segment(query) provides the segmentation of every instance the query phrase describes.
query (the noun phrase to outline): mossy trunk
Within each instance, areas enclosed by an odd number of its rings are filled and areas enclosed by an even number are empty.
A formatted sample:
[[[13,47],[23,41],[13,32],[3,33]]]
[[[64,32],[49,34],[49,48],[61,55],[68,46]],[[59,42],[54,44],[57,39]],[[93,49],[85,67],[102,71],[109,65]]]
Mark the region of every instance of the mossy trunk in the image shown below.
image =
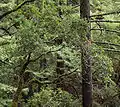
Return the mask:
[[[20,70],[19,79],[18,86],[16,92],[14,94],[12,103],[12,107],[20,107],[18,105],[20,96],[23,88],[24,82],[24,77],[25,71],[30,62],[31,53],[25,58],[27,58],[25,62],[22,66]]]
[[[83,107],[92,107],[92,80],[91,65],[90,50],[90,43],[91,39],[90,30],[89,20],[90,14],[90,1],[88,0],[80,0],[80,14],[81,18],[87,21],[88,21],[88,31],[86,37],[86,41],[82,41],[81,50],[81,55],[82,71],[82,91]]]
[[[18,84],[18,87],[15,93],[14,94],[12,103],[12,107],[18,107],[19,99],[20,96],[23,88],[23,76],[21,76]]]

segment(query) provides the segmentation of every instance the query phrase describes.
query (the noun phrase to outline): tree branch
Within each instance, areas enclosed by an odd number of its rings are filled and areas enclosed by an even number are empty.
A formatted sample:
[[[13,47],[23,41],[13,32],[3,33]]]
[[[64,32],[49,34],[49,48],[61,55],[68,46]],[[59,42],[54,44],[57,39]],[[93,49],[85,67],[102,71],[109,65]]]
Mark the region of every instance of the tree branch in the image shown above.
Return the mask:
[[[8,64],[8,63],[2,60],[0,60],[0,63],[7,64]]]
[[[36,79],[35,78],[29,81],[28,85],[32,83],[33,82],[37,82],[39,84],[51,84],[56,83],[59,79],[63,77],[68,76],[77,71],[78,69],[77,67],[76,69],[69,73],[66,73],[59,76],[51,81],[41,82],[40,80]]]
[[[103,42],[93,41],[93,43],[97,44],[110,45],[116,46],[120,47],[120,45],[119,44],[115,44],[107,42]]]
[[[120,32],[115,30],[111,30],[102,28],[103,29],[90,29],[93,30],[100,30],[101,32],[101,30],[105,31],[112,32],[120,34]]]
[[[11,34],[8,30],[4,28],[0,28],[2,30],[7,33],[7,34],[11,36]]]
[[[0,20],[1,20],[8,15],[16,11],[26,4],[32,2],[36,1],[34,0],[29,0],[25,1],[19,5],[18,6],[18,7],[5,13],[2,15],[0,15]]]
[[[31,53],[29,53],[27,57],[27,59],[25,63],[23,65],[20,72],[20,75],[24,75],[22,74],[26,71],[25,70],[29,64],[30,62]]]
[[[119,19],[118,21],[116,20],[90,20],[91,24],[93,22],[102,22],[115,23],[120,23]]]
[[[62,47],[56,50],[51,50],[47,52],[42,54],[36,58],[32,60],[30,60],[30,62],[34,62],[40,58],[45,55],[53,52],[59,51],[65,46],[62,46]]]
[[[117,11],[113,12],[106,13],[95,15],[91,15],[90,18],[93,17],[102,16],[115,14],[119,14],[120,12],[120,11]]]
[[[120,51],[120,50],[111,49],[103,48],[104,51],[112,52],[116,52],[119,53]]]
[[[104,103],[102,104],[106,104],[105,103],[110,101],[111,100],[112,100],[116,97],[120,95],[120,92],[116,94],[107,98],[108,99],[104,99]]]

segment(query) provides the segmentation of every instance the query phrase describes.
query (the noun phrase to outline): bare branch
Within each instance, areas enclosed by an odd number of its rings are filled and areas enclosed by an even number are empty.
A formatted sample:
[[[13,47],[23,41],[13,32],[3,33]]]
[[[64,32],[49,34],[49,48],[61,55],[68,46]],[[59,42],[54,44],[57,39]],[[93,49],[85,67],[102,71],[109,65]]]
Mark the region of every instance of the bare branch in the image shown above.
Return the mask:
[[[80,4],[73,6],[72,9],[80,7]]]
[[[120,45],[119,44],[115,44],[107,42],[103,42],[93,41],[93,43],[97,44],[110,45],[116,46],[120,47]]]
[[[73,73],[79,69],[77,67],[76,69],[69,73],[65,73],[61,75],[56,79],[53,81],[55,81],[65,76],[71,75]]]
[[[104,51],[113,52],[115,52],[120,53],[120,50],[111,49],[105,48],[104,47]]]
[[[0,15],[0,20],[7,16],[8,15],[18,10],[23,6],[28,3],[36,1],[34,0],[28,0],[26,1],[25,1],[19,5],[18,6],[18,7],[5,13],[2,15]]]
[[[93,17],[102,16],[115,14],[119,14],[120,12],[120,11],[117,11],[113,12],[106,13],[95,15],[91,15],[90,18]]]
[[[118,20],[90,20],[91,24],[93,22],[102,22],[115,23],[120,23],[120,21]]]
[[[93,30],[101,30],[111,32],[120,34],[120,32],[116,30],[105,29],[103,28],[101,29],[90,29]]]

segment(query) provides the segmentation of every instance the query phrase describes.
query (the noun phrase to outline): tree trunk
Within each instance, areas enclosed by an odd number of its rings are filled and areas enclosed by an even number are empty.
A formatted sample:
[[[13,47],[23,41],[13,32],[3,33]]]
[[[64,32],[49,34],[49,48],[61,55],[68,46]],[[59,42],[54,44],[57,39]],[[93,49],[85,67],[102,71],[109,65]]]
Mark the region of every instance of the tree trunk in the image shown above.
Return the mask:
[[[18,107],[19,98],[23,88],[23,76],[21,76],[18,84],[18,87],[14,95],[12,103],[12,107]]]
[[[61,56],[57,53],[57,57],[56,66],[56,72],[58,76],[58,77],[63,74],[64,74],[64,61]],[[56,87],[59,88],[63,88],[63,83],[64,85],[63,80],[61,77],[57,82]],[[57,45],[61,45],[63,41],[64,40],[60,37],[61,38],[58,37],[55,42]],[[58,11],[59,18],[63,19],[62,18],[62,12],[60,7]],[[59,7],[60,6],[62,6],[62,1],[60,0],[58,2]]]
[[[24,74],[26,69],[30,62],[31,52],[27,57],[27,59],[21,68],[20,73],[20,77],[19,75],[20,78],[18,84],[18,86],[16,92],[15,92],[13,97],[12,104],[11,106],[14,107],[18,107],[19,103],[18,105],[19,99],[19,98],[21,94],[23,88],[24,82]]]
[[[90,33],[90,26],[88,26],[88,31],[86,36],[87,40],[82,42],[81,49],[81,61],[82,65],[81,63],[82,67],[82,92],[83,98],[82,96],[83,102],[83,107],[92,107],[92,79],[91,66],[90,51],[90,47],[89,49],[90,45],[91,38]],[[80,14],[81,18],[82,18],[86,20],[89,22],[90,10],[90,5],[89,0],[80,0]]]

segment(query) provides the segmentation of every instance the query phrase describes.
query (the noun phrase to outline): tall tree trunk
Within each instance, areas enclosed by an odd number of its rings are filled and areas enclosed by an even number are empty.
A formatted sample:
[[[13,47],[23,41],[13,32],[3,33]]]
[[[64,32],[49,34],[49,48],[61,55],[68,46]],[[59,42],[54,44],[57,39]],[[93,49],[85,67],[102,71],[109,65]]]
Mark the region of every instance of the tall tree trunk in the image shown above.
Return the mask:
[[[88,25],[88,31],[86,36],[87,40],[82,42],[81,49],[81,53],[82,51],[81,55],[82,71],[82,90],[83,98],[82,96],[83,100],[83,107],[92,107],[92,79],[91,66],[90,51],[90,43],[91,39],[90,30],[90,25]],[[90,9],[90,4],[89,0],[80,0],[80,15],[82,19],[83,17],[83,19],[88,21],[89,23]]]
[[[56,72],[58,76],[58,77],[63,74],[64,74],[64,61],[62,57],[57,53],[57,57],[56,66]],[[64,79],[59,79],[57,84],[57,88],[63,88],[63,81],[62,80]],[[57,45],[61,45],[63,41],[63,39],[61,37],[56,39],[56,43]],[[58,13],[59,16],[62,20],[62,13],[61,8],[59,8]],[[62,1],[60,0],[58,2],[59,7],[60,6],[62,6]],[[61,83],[62,83],[62,84],[61,85]]]

